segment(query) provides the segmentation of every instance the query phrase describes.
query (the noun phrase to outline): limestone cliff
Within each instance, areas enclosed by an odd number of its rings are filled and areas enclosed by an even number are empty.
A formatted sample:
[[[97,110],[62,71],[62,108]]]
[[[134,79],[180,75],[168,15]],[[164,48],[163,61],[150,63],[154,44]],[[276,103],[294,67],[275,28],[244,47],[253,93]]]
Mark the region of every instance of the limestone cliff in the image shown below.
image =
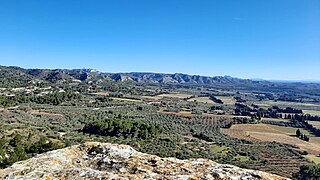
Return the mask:
[[[45,153],[24,161],[16,163],[10,167],[0,170],[0,179],[43,179],[47,180],[56,179],[182,179],[258,179],[286,179],[279,176],[259,171],[244,169],[235,166],[216,163],[210,160],[202,159],[181,160],[174,158],[161,158],[156,156],[138,152],[128,145],[121,145],[105,143],[89,142],[87,143]]]

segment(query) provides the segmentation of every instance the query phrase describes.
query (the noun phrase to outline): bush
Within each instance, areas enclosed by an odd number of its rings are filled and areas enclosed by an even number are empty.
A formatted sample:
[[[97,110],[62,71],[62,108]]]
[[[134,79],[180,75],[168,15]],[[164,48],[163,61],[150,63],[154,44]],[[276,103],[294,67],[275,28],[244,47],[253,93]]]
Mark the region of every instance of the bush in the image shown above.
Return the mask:
[[[313,165],[305,165],[301,166],[299,172],[295,173],[293,173],[293,179],[297,179],[299,180],[301,179],[316,180],[320,179],[320,165],[315,165],[311,164]]]

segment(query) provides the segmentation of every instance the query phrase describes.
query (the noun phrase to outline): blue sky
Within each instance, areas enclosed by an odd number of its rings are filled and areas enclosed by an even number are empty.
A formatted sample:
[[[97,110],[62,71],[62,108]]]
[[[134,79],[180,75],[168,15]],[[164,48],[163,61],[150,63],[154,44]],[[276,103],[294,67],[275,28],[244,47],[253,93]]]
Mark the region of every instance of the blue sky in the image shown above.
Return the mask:
[[[129,72],[133,71],[199,74],[212,76],[219,75],[228,75],[245,78],[284,79],[288,80],[315,79],[320,80],[320,0],[314,0],[222,0],[218,1],[208,0],[94,0],[56,0],[52,1],[34,0],[0,0],[0,65],[13,65],[28,68],[95,68],[101,71],[112,72]]]

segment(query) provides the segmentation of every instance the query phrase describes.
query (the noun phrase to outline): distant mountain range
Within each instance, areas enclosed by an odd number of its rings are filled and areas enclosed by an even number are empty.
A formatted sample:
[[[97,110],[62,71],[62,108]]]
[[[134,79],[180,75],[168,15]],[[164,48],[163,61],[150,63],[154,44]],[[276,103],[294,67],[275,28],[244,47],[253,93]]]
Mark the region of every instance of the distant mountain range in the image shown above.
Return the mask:
[[[150,83],[171,84],[169,83],[178,84],[221,84],[235,86],[241,85],[250,86],[256,86],[257,84],[265,86],[275,87],[285,81],[267,81],[259,79],[242,79],[229,76],[214,76],[214,77],[195,75],[191,75],[179,73],[172,74],[156,73],[137,72],[121,73],[110,73],[100,72],[93,69],[26,69],[18,67],[12,66],[0,66],[0,83],[9,83],[28,84],[31,82],[50,82],[50,83],[70,81],[96,81],[101,80],[120,81],[124,82],[128,81],[140,83]]]
[[[241,79],[228,76],[218,76],[212,77],[196,75],[191,75],[179,73],[172,74],[156,73],[135,72],[125,73],[109,73],[99,72],[93,69],[70,69],[72,70],[64,69],[24,69],[19,67],[7,66],[0,66],[0,71],[1,79],[11,79],[11,80],[27,82],[33,80],[54,82],[59,81],[79,80],[83,81],[97,79],[102,79],[118,81],[129,81],[151,83],[183,83],[204,84],[221,83],[242,82],[246,83],[253,81],[246,79]]]
[[[246,82],[252,80],[248,80],[236,78],[228,76],[214,76],[214,77],[195,75],[191,75],[179,73],[172,74],[154,73],[132,72],[128,73],[116,73],[110,76],[113,80],[120,81],[129,81],[141,82],[162,83],[185,83],[202,84],[223,83],[228,83],[236,81],[241,81]]]

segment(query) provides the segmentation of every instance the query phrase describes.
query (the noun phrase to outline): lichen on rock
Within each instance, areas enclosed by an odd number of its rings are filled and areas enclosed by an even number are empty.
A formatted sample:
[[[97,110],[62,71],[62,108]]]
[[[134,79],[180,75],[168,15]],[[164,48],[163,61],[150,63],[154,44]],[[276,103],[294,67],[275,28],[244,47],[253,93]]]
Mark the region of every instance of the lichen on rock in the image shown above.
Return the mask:
[[[192,179],[264,179],[287,179],[282,177],[260,171],[244,169],[230,165],[216,163],[210,160],[204,159],[199,159],[181,160],[174,158],[161,158],[157,156],[138,152],[128,145],[121,145],[106,143],[88,142],[83,144],[44,153],[27,160],[16,163],[5,169],[0,170],[0,179],[43,179],[47,180],[58,179],[179,179],[183,180]]]

